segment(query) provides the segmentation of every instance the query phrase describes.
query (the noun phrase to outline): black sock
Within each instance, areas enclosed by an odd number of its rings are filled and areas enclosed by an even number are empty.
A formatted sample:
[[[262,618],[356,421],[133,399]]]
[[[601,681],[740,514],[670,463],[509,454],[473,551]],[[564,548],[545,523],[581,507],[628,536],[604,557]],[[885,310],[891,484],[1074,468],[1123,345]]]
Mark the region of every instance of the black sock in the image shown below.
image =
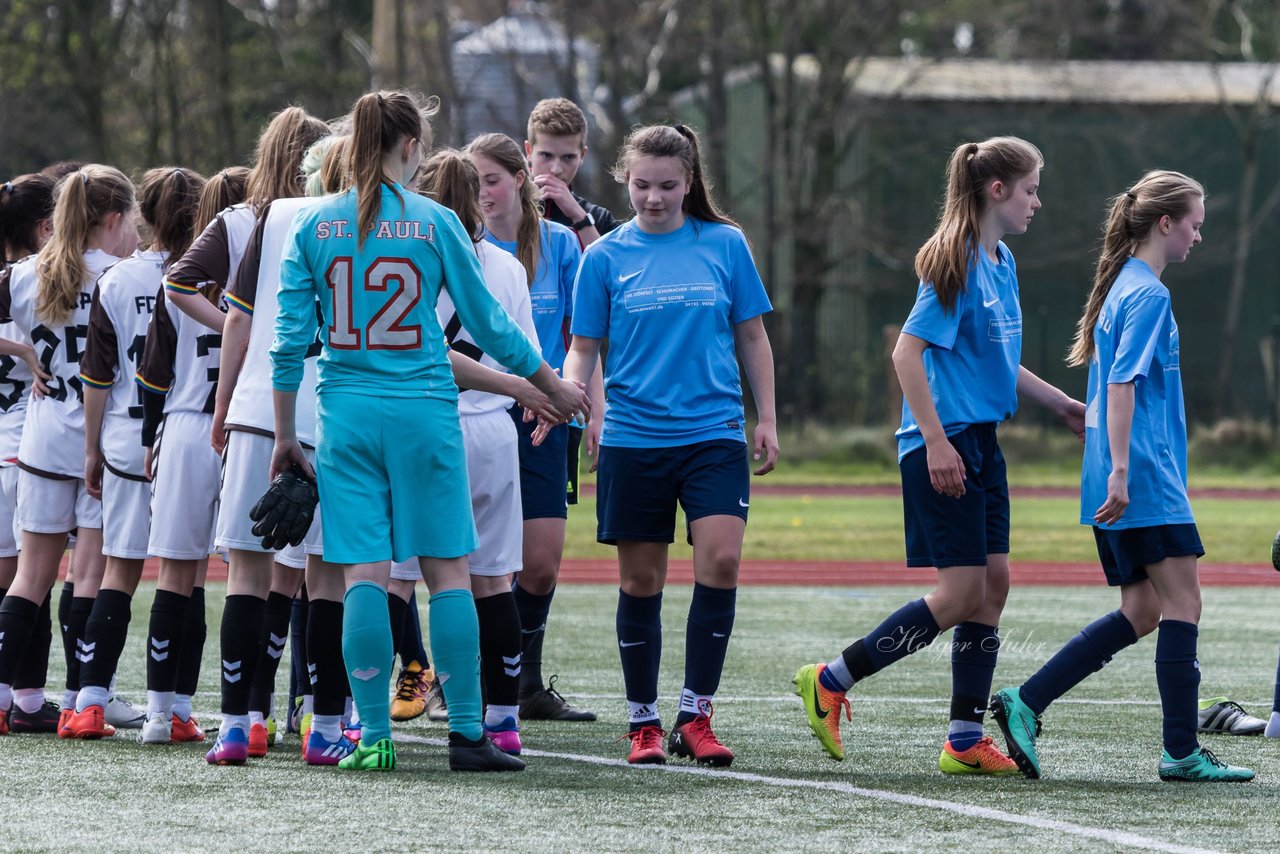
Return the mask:
[[[518,611],[513,593],[507,592],[475,601],[479,627],[482,684],[486,701],[490,705],[512,706],[518,705],[521,665],[521,635]]]
[[[521,698],[527,698],[542,689],[543,683],[541,667],[543,644],[550,607],[555,591],[539,596],[527,591],[517,582],[512,589],[520,619],[522,635],[520,691]]]
[[[275,687],[275,679],[287,640],[292,599],[278,592],[271,592],[266,600],[262,630],[261,651],[250,694],[250,710],[268,716],[271,711],[271,702]]]
[[[74,642],[68,642],[68,634],[71,606],[74,596],[74,584],[68,581],[63,583],[61,588],[58,609],[59,634],[64,650],[64,659],[72,659],[74,655]]]
[[[389,591],[387,599],[390,624],[392,636],[392,649],[399,651],[404,634],[407,610],[407,602]],[[411,659],[401,657],[400,668],[405,667]]]
[[[24,598],[7,594],[0,604],[0,683],[13,683],[13,676],[28,644],[39,610],[39,605]]]
[[[81,663],[80,689],[88,686],[107,688],[116,669],[126,641],[128,628],[131,617],[131,595],[122,591],[100,590],[92,605],[91,611],[87,619],[78,657]]]
[[[29,641],[18,665],[13,682],[13,689],[41,689],[47,684],[49,657],[52,638],[51,605],[51,593],[46,595],[38,613]]]
[[[227,595],[220,628],[221,658],[221,712],[225,715],[247,716],[249,710],[249,695],[260,652],[261,632],[266,600],[250,595]]]
[[[417,660],[423,669],[430,669],[430,661],[424,644],[415,586],[415,590],[410,594],[405,611],[404,629],[397,649],[403,663]]]
[[[189,598],[171,591],[157,590],[153,601],[148,628],[148,652],[146,664],[147,690],[157,692],[175,692],[176,688],[179,664],[183,653],[184,627],[189,605]]]
[[[309,604],[309,612],[307,622],[307,651],[309,660],[307,665],[315,715],[342,715],[346,699],[350,692],[342,648],[343,616],[343,603],[333,601],[312,599]]]
[[[69,691],[78,691],[80,687],[80,677],[81,655],[85,654],[82,648],[87,623],[93,607],[94,598],[76,596],[72,599],[66,623],[64,627],[64,653],[66,653],[67,665],[65,688]]]
[[[295,706],[295,700],[299,697],[310,694],[310,688],[307,667],[306,634],[309,600],[305,583],[291,604],[290,613],[290,689],[289,710],[291,715]]]
[[[184,619],[176,686],[176,693],[188,696],[193,696],[197,692],[207,635],[207,621],[205,605],[205,588],[194,587],[188,601],[186,614]]]

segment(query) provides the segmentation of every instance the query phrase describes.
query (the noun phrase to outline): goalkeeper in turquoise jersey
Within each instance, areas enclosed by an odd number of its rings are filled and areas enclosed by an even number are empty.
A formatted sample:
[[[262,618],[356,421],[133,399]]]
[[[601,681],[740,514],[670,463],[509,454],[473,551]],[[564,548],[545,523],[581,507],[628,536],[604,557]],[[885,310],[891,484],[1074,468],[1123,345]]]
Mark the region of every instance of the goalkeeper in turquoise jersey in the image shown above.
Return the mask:
[[[295,392],[301,379],[305,352],[315,336],[314,300],[319,297],[327,330],[318,366],[316,467],[327,561],[345,565],[343,653],[363,729],[361,746],[339,764],[348,769],[390,770],[396,762],[390,734],[388,684],[394,655],[386,599],[391,560],[418,559],[430,592],[430,642],[450,711],[450,767],[455,770],[520,770],[524,763],[503,753],[484,737],[481,721],[478,630],[465,557],[476,545],[454,380],[434,305],[442,287],[447,290],[465,326],[485,352],[539,388],[565,420],[589,408],[582,388],[559,379],[486,288],[472,243],[453,212],[404,188],[421,162],[425,126],[418,103],[402,92],[369,93],[356,101],[350,155],[354,188],[300,212],[285,243],[272,361],[276,422],[272,477],[295,463],[308,468],[294,429]]]

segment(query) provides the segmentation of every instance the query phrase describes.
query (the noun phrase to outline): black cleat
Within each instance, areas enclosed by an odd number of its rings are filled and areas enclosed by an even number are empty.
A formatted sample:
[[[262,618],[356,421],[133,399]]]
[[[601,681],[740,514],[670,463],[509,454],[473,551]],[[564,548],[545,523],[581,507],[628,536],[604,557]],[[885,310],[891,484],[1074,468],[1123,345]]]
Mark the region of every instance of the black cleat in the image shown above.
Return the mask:
[[[554,687],[558,677],[553,674],[547,687],[540,687],[532,694],[520,700],[520,719],[525,721],[532,720],[543,720],[585,722],[596,721],[598,716],[593,712],[571,706]]]
[[[452,731],[449,735],[449,766],[451,771],[488,772],[497,771],[523,771],[526,766],[522,760],[506,753],[496,746],[492,740],[485,735],[478,741],[472,741]]]
[[[10,711],[8,722],[10,732],[15,734],[30,733],[57,733],[60,711],[59,705],[46,700],[38,711],[28,714],[15,704]]]

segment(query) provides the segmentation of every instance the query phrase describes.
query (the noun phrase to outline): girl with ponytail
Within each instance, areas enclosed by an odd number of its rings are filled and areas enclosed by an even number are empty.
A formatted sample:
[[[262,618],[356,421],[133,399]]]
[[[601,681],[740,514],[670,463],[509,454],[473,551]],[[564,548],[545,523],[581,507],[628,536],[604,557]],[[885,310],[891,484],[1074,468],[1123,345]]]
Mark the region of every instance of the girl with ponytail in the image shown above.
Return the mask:
[[[480,178],[480,206],[485,225],[484,239],[515,256],[524,269],[543,357],[554,369],[562,368],[566,352],[567,330],[573,312],[573,285],[581,254],[581,245],[572,229],[542,218],[538,190],[531,177],[521,147],[506,135],[491,133],[474,138],[465,149]],[[524,628],[520,685],[521,716],[527,720],[546,719],[573,721],[595,721],[595,713],[570,706],[558,693],[544,686],[542,675],[542,647],[564,546],[569,492],[577,493],[578,459],[569,459],[569,426],[554,428],[540,445],[533,444],[534,424],[518,405],[510,411],[520,437],[521,493],[523,524],[523,566],[513,590]],[[597,377],[591,389],[595,419],[587,428],[586,452],[594,459],[599,437],[603,406],[601,381]]]
[[[902,483],[908,566],[935,567],[938,586],[923,598],[907,603],[828,663],[805,665],[793,680],[805,706],[809,724],[829,756],[844,759],[838,719],[853,685],[932,643],[943,632],[953,627],[950,720],[937,767],[944,774],[1010,775],[1019,769],[984,733],[983,722],[999,650],[998,626],[1009,587],[1009,506],[1006,467],[996,436],[998,424],[1014,415],[1020,394],[1053,411],[1078,438],[1083,436],[1084,406],[1021,367],[1022,316],[1015,263],[1002,237],[1025,232],[1041,204],[1038,195],[1043,158],[1036,146],[1012,136],[958,145],[949,159],[945,197],[936,230],[916,255],[917,294],[892,356],[903,394],[902,427],[896,432]]]
[[[85,647],[93,651],[81,669],[75,712],[58,731],[62,738],[96,738],[106,734],[105,710],[111,681],[124,646],[133,597],[141,576],[153,520],[150,504],[152,491],[142,438],[145,427],[142,394],[134,380],[168,263],[187,249],[193,236],[196,210],[205,182],[199,174],[176,166],[148,170],[139,187],[140,212],[149,237],[149,247],[111,267],[99,280],[90,310],[88,336],[79,372],[85,395],[85,480],[89,494],[102,500],[106,572],[86,624]],[[179,733],[180,742],[204,737],[192,724]],[[181,655],[179,643],[167,648],[176,665]]]
[[[0,317],[13,320],[17,329],[33,342],[49,380],[47,393],[29,402],[19,451],[18,523],[23,535],[16,578],[0,607],[0,631],[6,640],[0,650],[0,709],[9,709],[16,666],[32,634],[39,610],[56,577],[70,531],[77,531],[75,588],[66,623],[67,680],[62,715],[65,723],[80,686],[80,664],[92,658],[82,647],[85,625],[103,573],[101,502],[87,490],[84,465],[85,419],[79,361],[87,333],[94,286],[107,268],[135,250],[138,240],[134,186],[115,168],[90,163],[65,177],[58,187],[52,237],[35,258],[18,264],[11,272],[7,289],[0,292]],[[17,697],[23,711],[34,712],[44,702],[42,697]],[[7,729],[6,712],[0,712],[0,734]]]
[[[713,706],[735,617],[738,572],[749,504],[749,462],[738,357],[744,366],[759,417],[752,441],[757,476],[771,472],[778,457],[772,352],[762,318],[772,308],[743,233],[714,203],[702,165],[697,135],[686,125],[640,127],[627,137],[613,175],[626,186],[636,217],[586,248],[576,284],[571,345],[564,376],[585,383],[596,373],[603,339],[609,338],[607,392],[609,401],[600,442],[597,509],[599,542],[617,546],[620,577],[617,629],[630,723],[629,763],[665,763],[668,751],[704,764],[729,765],[734,756],[710,728]],[[684,685],[667,745],[657,705],[661,642],[661,605],[677,503],[684,507],[694,553],[695,581],[686,634]]]
[[[346,583],[343,613],[343,657],[363,729],[359,746],[344,745],[339,767],[355,770],[389,770],[395,767],[395,748],[391,739],[388,690],[394,647],[387,602],[388,560],[416,560],[430,591],[430,628],[436,665],[451,677],[442,681],[449,707],[450,767],[455,770],[520,770],[524,763],[498,749],[485,735],[481,719],[476,608],[469,587],[466,556],[476,548],[454,380],[436,313],[437,295],[445,288],[478,346],[544,392],[561,419],[590,409],[583,391],[559,379],[486,288],[472,242],[454,213],[404,187],[418,170],[426,130],[417,100],[402,91],[364,94],[355,104],[348,158],[354,186],[345,192],[322,198],[295,215],[285,240],[271,360],[275,416],[271,477],[293,468],[318,480],[325,559],[343,566]],[[327,332],[317,366],[315,467],[297,438],[297,399],[307,352],[316,340],[315,300],[319,299]],[[321,732],[317,714],[311,738]]]
[[[1081,494],[1081,524],[1091,525],[1107,583],[1121,588],[1121,607],[1085,627],[1021,686],[1000,690],[992,699],[992,711],[1005,734],[1010,754],[1028,778],[1040,776],[1037,748],[1041,714],[1052,703],[1137,640],[1157,629],[1154,670],[1163,713],[1163,752],[1157,766],[1161,781],[1234,782],[1252,780],[1254,771],[1225,763],[1197,742],[1199,667],[1196,659],[1201,602],[1197,560],[1204,553],[1187,494],[1186,426],[1180,370],[1179,330],[1162,277],[1169,264],[1182,262],[1199,242],[1205,215],[1203,186],[1183,173],[1161,170],[1146,173],[1135,185],[1111,199],[1093,284],[1067,363],[1088,366],[1088,403]]]

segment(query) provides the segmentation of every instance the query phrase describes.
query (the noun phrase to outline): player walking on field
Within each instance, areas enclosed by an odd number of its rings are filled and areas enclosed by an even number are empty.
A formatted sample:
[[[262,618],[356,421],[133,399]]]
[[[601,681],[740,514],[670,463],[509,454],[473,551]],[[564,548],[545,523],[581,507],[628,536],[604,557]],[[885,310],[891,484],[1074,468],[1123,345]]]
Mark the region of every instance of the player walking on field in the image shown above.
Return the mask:
[[[315,338],[315,300],[319,298],[328,332],[318,366],[316,471],[323,514],[326,559],[345,565],[343,654],[363,729],[361,742],[340,768],[389,771],[396,763],[390,732],[388,686],[393,655],[386,591],[390,560],[416,558],[430,590],[431,649],[450,708],[450,767],[455,770],[519,770],[524,763],[501,752],[484,734],[481,720],[476,611],[469,585],[466,557],[477,545],[457,411],[457,393],[434,308],[440,288],[447,289],[464,323],[482,348],[545,391],[560,414],[587,410],[587,398],[577,387],[558,378],[486,289],[471,241],[453,212],[404,188],[420,164],[424,126],[417,103],[403,92],[367,93],[355,103],[349,162],[354,188],[319,202],[296,217],[285,249],[272,359],[276,418],[272,476],[295,465],[310,470],[295,432],[295,398],[307,349]]]
[[[736,611],[737,578],[749,504],[749,482],[742,393],[737,357],[742,358],[759,417],[753,443],[759,476],[773,470],[777,457],[773,359],[761,316],[772,309],[742,231],[713,203],[703,171],[697,135],[679,125],[643,127],[628,136],[613,174],[627,189],[637,217],[587,248],[576,283],[572,346],[565,363],[565,377],[587,383],[597,365],[603,339],[610,341],[604,386],[608,399],[599,458],[597,540],[617,546],[621,582],[616,623],[629,715],[630,763],[663,763],[667,757],[657,701],[662,638],[661,609],[677,503],[684,508],[694,555],[695,584],[687,624],[684,685],[667,751],[713,765],[729,765],[734,755],[711,730],[710,721]],[[700,358],[690,359],[689,342],[698,342]]]
[[[79,658],[84,641],[83,630],[103,575],[101,502],[86,489],[84,450],[85,425],[79,362],[87,332],[93,290],[102,272],[137,248],[134,186],[115,168],[90,163],[64,178],[59,188],[52,237],[35,258],[19,263],[11,272],[8,289],[0,292],[0,320],[13,320],[17,329],[36,347],[42,368],[49,376],[47,394],[33,398],[28,405],[19,451],[18,522],[23,534],[17,574],[0,607],[0,733],[7,732],[7,717],[16,669],[36,625],[38,613],[55,580],[70,531],[77,531],[76,595],[69,613],[68,667],[62,717],[69,717],[80,685]]]
[[[139,189],[140,212],[152,236],[150,248],[112,266],[100,279],[91,306],[87,342],[79,373],[85,392],[85,481],[90,494],[102,500],[103,550],[108,559],[105,574],[86,626],[80,689],[74,714],[58,729],[61,738],[95,739],[111,733],[104,716],[109,686],[125,644],[134,595],[140,580],[152,530],[152,489],[143,441],[144,405],[134,375],[149,343],[148,333],[169,258],[180,257],[192,240],[196,210],[205,181],[202,176],[185,169],[168,167],[149,170]],[[179,740],[195,740],[204,736],[194,726]],[[183,506],[181,511],[189,513],[197,508]],[[176,664],[176,647],[170,651]]]
[[[999,651],[998,626],[1009,588],[1009,502],[1005,462],[997,441],[997,424],[1013,416],[1020,394],[1055,412],[1078,437],[1083,434],[1084,406],[1021,367],[1022,316],[1014,258],[1001,238],[1024,233],[1041,205],[1038,194],[1043,159],[1037,147],[1016,137],[998,137],[957,147],[948,163],[946,197],[937,229],[916,256],[917,297],[891,357],[904,395],[901,427],[897,433],[904,508],[907,566],[935,566],[939,578],[933,592],[900,608],[829,663],[801,667],[793,680],[805,707],[809,724],[827,753],[841,761],[845,756],[839,721],[841,712],[853,719],[846,694],[857,683],[932,643],[942,631],[955,627],[951,648],[952,686],[950,725],[937,765],[944,774],[1015,774],[1018,768],[983,732],[983,719]]]
[[[1181,378],[1179,330],[1171,308],[1171,293],[1160,279],[1169,264],[1182,262],[1199,242],[1205,216],[1203,187],[1179,172],[1152,171],[1111,201],[1093,284],[1068,361],[1072,366],[1088,365],[1088,403],[1081,494],[1081,524],[1091,525],[1108,585],[1120,587],[1121,607],[1085,627],[1020,687],[1003,689],[992,696],[991,709],[1007,740],[1009,754],[1029,779],[1041,776],[1037,747],[1041,714],[1051,704],[1140,638],[1158,629],[1154,664],[1163,713],[1163,753],[1157,767],[1162,781],[1250,781],[1253,771],[1224,763],[1197,742],[1199,672],[1197,646],[1201,601],[1197,561],[1204,553],[1187,494],[1186,426]]]

